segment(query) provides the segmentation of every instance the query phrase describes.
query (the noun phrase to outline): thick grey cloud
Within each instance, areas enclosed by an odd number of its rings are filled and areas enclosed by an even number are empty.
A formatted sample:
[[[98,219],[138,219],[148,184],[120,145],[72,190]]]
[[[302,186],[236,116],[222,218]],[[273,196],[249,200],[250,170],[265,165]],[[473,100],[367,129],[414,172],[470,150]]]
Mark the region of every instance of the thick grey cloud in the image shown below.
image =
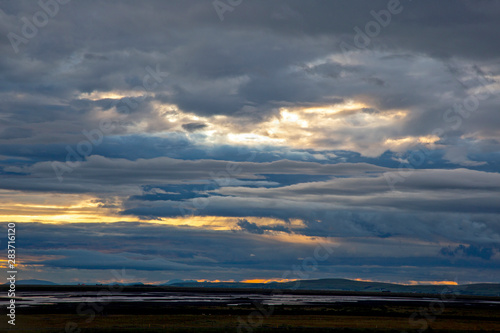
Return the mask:
[[[283,232],[290,233],[290,230],[282,225],[268,226],[261,227],[259,226],[255,223],[249,222],[245,219],[240,219],[237,224],[241,229],[251,233],[259,234],[263,234],[267,231],[279,231]]]
[[[460,245],[455,248],[451,248],[449,247],[441,249],[441,253],[445,255],[452,256],[461,256],[459,255],[467,256],[478,257],[486,259],[490,259],[496,250],[495,248],[481,247],[473,245],[465,246],[467,245]]]
[[[158,258],[151,259],[138,256],[137,254],[129,253],[112,254],[102,253],[96,251],[86,250],[59,250],[55,251],[47,251],[39,252],[39,255],[51,255],[64,256],[64,259],[44,260],[43,265],[49,267],[69,268],[88,269],[120,269],[151,270],[159,270],[163,271],[168,270],[193,270],[200,269],[200,267],[177,263]]]
[[[295,271],[292,278],[299,278],[298,274],[307,274],[310,278],[332,277],[383,277],[395,281],[447,279],[466,281],[479,281],[476,272],[478,268],[485,272],[483,280],[493,281],[492,259],[475,255],[474,249],[478,249],[480,254],[493,246],[467,245],[457,246],[458,251],[468,248],[471,255],[463,257],[452,255],[442,249],[440,242],[414,242],[404,237],[390,238],[358,237],[332,238],[338,244],[328,245],[329,239],[321,237],[310,243],[291,243],[285,239],[264,237],[257,233],[234,231],[218,231],[142,223],[101,223],[54,225],[31,223],[18,225],[20,231],[25,234],[22,244],[26,261],[23,273],[26,278],[43,275],[57,282],[111,280],[117,276],[109,270],[125,273],[130,281],[146,281],[164,282],[173,278],[218,279],[274,278],[282,276],[285,271]],[[330,254],[327,259],[319,262],[317,271],[300,269],[304,258],[313,257],[317,247],[321,253],[328,247]],[[62,274],[66,269],[78,275]],[[451,251],[455,248],[452,242],[447,248]],[[382,268],[392,272],[383,274]]]
[[[26,110],[14,112],[9,118],[24,112],[25,121],[43,113],[45,122],[53,113],[53,121],[67,128],[61,119],[91,127],[81,107],[75,107],[75,94],[97,91],[130,90],[141,85],[147,66],[157,66],[170,74],[161,85],[149,91],[163,94],[160,100],[177,104],[182,110],[204,115],[224,114],[262,119],[274,113],[274,107],[294,103],[326,103],[330,98],[363,97],[383,108],[409,107],[413,108],[411,119],[405,123],[405,133],[429,134],[442,112],[464,97],[464,88],[455,80],[468,81],[463,75],[467,68],[483,68],[482,75],[497,73],[498,52],[490,41],[498,26],[496,18],[499,9],[495,2],[445,1],[437,5],[429,1],[414,3],[401,1],[402,12],[391,16],[391,22],[372,39],[387,46],[381,54],[366,53],[363,65],[354,66],[323,59],[320,64],[306,65],[336,54],[343,57],[340,40],[353,44],[356,25],[363,30],[366,23],[375,20],[370,12],[387,9],[389,1],[353,3],[287,1],[281,2],[252,1],[225,13],[226,19],[221,23],[211,3],[195,1],[149,2],[145,5],[124,1],[99,4],[100,11],[111,15],[95,14],[95,1],[73,2],[60,6],[59,11],[28,43],[19,45],[19,54],[15,54],[8,41],[3,40],[2,81],[3,92],[41,93],[55,98],[52,102],[39,103],[42,96],[37,97],[38,106],[24,106],[17,101],[5,108],[9,113],[17,107]],[[22,35],[23,17],[30,18],[41,9],[35,2],[4,2],[4,35],[10,32]],[[495,113],[485,111],[488,115],[474,117],[461,132],[474,132],[475,125],[498,127],[498,118],[490,119]],[[447,75],[443,72],[452,58],[460,60],[459,66]],[[148,118],[153,122],[155,117],[145,105],[141,105],[141,119]],[[488,110],[490,101],[481,103],[481,110]],[[253,105],[253,113],[245,112],[245,105]],[[424,78],[414,74],[423,71],[430,72]],[[139,118],[129,115],[131,123],[139,122]],[[360,51],[372,51],[370,46]],[[404,134],[393,131],[394,136]],[[54,113],[57,106],[62,111]]]
[[[101,2],[75,1],[50,7],[47,24],[41,22],[44,10],[37,1],[0,1],[0,197],[5,212],[18,201],[43,193],[52,198],[65,194],[78,194],[125,217],[157,219],[190,215],[234,218],[229,230],[220,231],[135,224],[93,225],[98,231],[79,225],[49,226],[36,224],[29,230],[31,255],[44,253],[43,266],[54,275],[58,269],[78,269],[84,275],[121,266],[134,271],[149,272],[157,281],[169,278],[207,278],[274,277],[313,249],[299,242],[280,254],[284,243],[272,237],[338,237],[344,243],[317,276],[338,271],[341,276],[358,277],[361,266],[369,279],[453,279],[453,275],[473,280],[472,267],[484,269],[484,281],[498,274],[492,265],[498,261],[499,215],[500,115],[497,111],[500,100],[500,45],[495,42],[499,28],[500,3],[483,0],[438,1],[381,0],[371,1],[244,1],[228,12],[218,13],[211,1],[182,0],[137,2],[129,0]],[[86,139],[93,151],[68,158],[68,150],[83,150]],[[413,160],[415,150],[425,151],[422,163]],[[176,250],[162,249],[163,238],[167,239]],[[62,236],[58,240],[47,235],[50,228]],[[97,243],[91,239],[103,235],[108,243]],[[275,218],[273,224],[264,224],[258,218]],[[34,198],[33,206],[51,205]],[[113,125],[103,131],[104,119]],[[133,232],[134,228],[144,231],[142,237]],[[300,228],[292,223],[295,219],[302,221]],[[117,234],[131,242],[118,241]],[[83,234],[81,242],[73,233]],[[91,263],[94,256],[101,264]]]
[[[133,161],[122,159],[110,159],[102,156],[92,155],[85,161],[78,162],[72,158],[68,164],[62,163],[42,162],[29,166],[22,167],[12,166],[3,168],[7,172],[19,173],[18,177],[9,177],[0,186],[5,189],[19,189],[39,191],[84,192],[100,192],[99,188],[106,192],[113,192],[114,188],[107,185],[114,185],[118,189],[124,186],[139,186],[145,184],[176,184],[196,181],[204,184],[208,179],[224,185],[234,179],[265,179],[261,174],[304,174],[315,175],[344,176],[361,174],[380,173],[389,169],[364,163],[354,163],[324,164],[285,160],[266,163],[222,161],[201,159],[189,161],[163,157],[148,159],[140,159]],[[58,168],[68,167],[71,171],[63,174],[63,182],[59,182],[56,176],[54,165]],[[87,185],[80,183],[81,178],[87,179]],[[37,179],[36,183],[31,182],[33,178]]]

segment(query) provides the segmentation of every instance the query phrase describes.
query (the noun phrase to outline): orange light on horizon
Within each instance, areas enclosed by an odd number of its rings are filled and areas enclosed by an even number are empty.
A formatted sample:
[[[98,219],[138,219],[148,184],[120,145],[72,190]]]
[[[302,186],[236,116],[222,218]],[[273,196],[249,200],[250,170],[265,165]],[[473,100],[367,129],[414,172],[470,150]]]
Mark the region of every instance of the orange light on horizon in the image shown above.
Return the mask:
[[[198,279],[195,280],[195,281],[203,283],[222,283],[226,282],[229,283],[236,282],[236,281],[232,279],[230,280],[217,280],[219,279],[214,280]]]
[[[290,282],[299,280],[297,279],[290,279],[276,278],[273,278],[269,279],[249,279],[240,281],[240,282],[245,283],[263,283],[278,282],[282,283],[283,282]]]
[[[368,282],[375,282],[374,280],[366,279],[356,278],[352,280],[355,280],[353,281]]]
[[[458,283],[454,281],[416,281],[410,280],[408,284],[406,285],[458,285]]]

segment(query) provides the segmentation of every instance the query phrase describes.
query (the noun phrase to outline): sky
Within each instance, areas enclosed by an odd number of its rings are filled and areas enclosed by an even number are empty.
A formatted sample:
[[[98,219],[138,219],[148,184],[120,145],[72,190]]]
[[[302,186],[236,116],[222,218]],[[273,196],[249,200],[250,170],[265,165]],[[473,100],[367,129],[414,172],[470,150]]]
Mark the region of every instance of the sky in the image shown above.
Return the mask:
[[[343,278],[401,283],[500,282],[500,43],[500,2],[483,0],[440,1],[420,0],[346,1],[294,0],[70,1],[66,0],[0,1],[0,9],[0,221],[6,234],[7,222],[16,222],[17,238],[18,279],[39,279],[62,283],[127,282],[164,283],[174,279],[220,281],[282,281],[309,278]]]

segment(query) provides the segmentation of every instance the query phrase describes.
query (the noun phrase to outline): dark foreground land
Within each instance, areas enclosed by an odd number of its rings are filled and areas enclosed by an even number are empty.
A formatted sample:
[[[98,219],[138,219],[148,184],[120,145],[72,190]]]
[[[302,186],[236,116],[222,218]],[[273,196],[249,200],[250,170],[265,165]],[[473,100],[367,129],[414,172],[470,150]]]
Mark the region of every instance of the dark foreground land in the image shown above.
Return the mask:
[[[0,323],[0,332],[195,332],[374,332],[500,332],[500,304],[492,298],[457,297],[454,302],[441,302],[442,295],[435,295],[433,299],[426,295],[413,295],[414,299],[399,302],[379,300],[374,301],[342,302],[327,304],[285,305],[264,305],[255,300],[244,296],[240,305],[232,305],[216,302],[211,304],[146,302],[98,301],[91,296],[84,302],[66,302],[16,308],[16,327],[8,324],[6,315]],[[97,288],[93,287],[85,291],[97,293]],[[238,290],[224,290],[238,294]],[[297,296],[306,294],[302,290]]]

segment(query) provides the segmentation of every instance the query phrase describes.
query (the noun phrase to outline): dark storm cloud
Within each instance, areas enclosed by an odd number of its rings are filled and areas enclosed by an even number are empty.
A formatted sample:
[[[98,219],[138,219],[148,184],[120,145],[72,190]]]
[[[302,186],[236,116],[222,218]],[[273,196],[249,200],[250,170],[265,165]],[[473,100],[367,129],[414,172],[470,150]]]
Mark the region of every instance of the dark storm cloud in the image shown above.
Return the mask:
[[[30,182],[29,177],[20,176],[16,178],[5,179],[0,187],[9,189],[20,188],[29,189],[37,191],[57,191],[63,189],[70,192],[73,190],[77,193],[84,191],[99,192],[98,188],[103,188],[103,184],[114,185],[118,187],[129,185],[138,186],[147,183],[159,184],[163,183],[178,184],[190,181],[204,182],[209,179],[224,183],[228,179],[265,179],[259,174],[301,174],[343,176],[373,173],[380,173],[389,169],[364,163],[342,163],[329,165],[310,162],[283,160],[267,163],[243,162],[232,162],[200,159],[189,161],[164,157],[132,161],[124,159],[110,159],[102,156],[94,155],[81,162],[74,168],[75,172],[68,173],[65,177],[64,182],[58,182],[54,171],[53,164],[49,162],[40,162],[33,165],[20,167],[14,166],[4,167],[5,171],[21,173],[30,173],[32,177],[37,178],[37,183]],[[82,177],[86,179],[86,186],[79,181]],[[111,187],[107,187],[106,192],[115,190]],[[220,171],[224,171],[221,176]]]
[[[262,267],[271,266],[272,261],[281,260],[283,268],[295,261],[301,252],[311,251],[310,245],[299,246],[288,253],[265,253],[271,249],[281,246],[279,241],[260,239],[250,234],[231,231],[218,232],[196,228],[180,227],[133,223],[97,224],[76,224],[53,226],[35,223],[28,227],[32,230],[22,244],[30,255],[54,256],[59,258],[42,261],[43,266],[51,267],[84,269],[121,268],[149,271],[169,270],[190,271],[216,271],[219,275],[229,268],[239,268],[251,263]],[[66,235],[64,240],[57,237],[62,235]],[[162,246],[169,242],[169,247]],[[259,257],[254,258],[251,253]]]
[[[462,256],[477,257],[489,260],[493,255],[493,254],[497,252],[497,249],[488,247],[484,247],[473,245],[464,245],[462,244],[454,248],[448,247],[440,249],[441,254],[454,257],[457,256]]]
[[[92,154],[113,158],[123,158],[128,160],[147,159],[158,157],[167,157],[185,160],[207,159],[216,160],[242,162],[251,160],[255,162],[271,162],[284,159],[305,162],[305,161],[325,164],[340,161],[356,163],[363,162],[381,166],[397,166],[397,163],[388,156],[383,159],[372,159],[363,157],[358,154],[346,154],[346,152],[336,152],[346,156],[324,159],[318,158],[314,151],[293,149],[275,146],[260,147],[224,145],[216,145],[212,146],[200,145],[184,133],[170,133],[161,137],[141,135],[116,135],[103,137],[103,142],[93,147]],[[9,144],[0,144],[0,155],[8,156],[12,158],[21,158],[35,162],[42,161],[56,161],[65,162],[68,155],[68,144]],[[79,142],[69,143],[69,147],[76,151]],[[81,133],[75,133],[75,138],[89,140]],[[433,163],[438,162],[433,157]]]
[[[184,227],[123,222],[110,224],[96,223],[53,225],[34,223],[17,225],[25,236],[20,240],[26,260],[23,274],[33,274],[32,269],[50,272],[54,269],[52,280],[62,283],[69,282],[60,273],[67,269],[77,271],[81,280],[90,269],[93,273],[91,281],[109,277],[109,273],[100,273],[102,269],[126,270],[127,275],[157,281],[165,281],[172,278],[219,279],[246,279],[250,276],[261,277],[280,277],[284,272],[302,264],[301,258],[312,257],[317,246],[325,248],[326,238],[317,238],[317,242],[307,244],[289,243],[276,239],[261,237],[260,232],[215,231]],[[347,237],[341,243],[331,247],[331,255],[325,260],[318,263],[318,270],[309,276],[314,277],[335,276],[340,277],[354,277],[356,270],[366,271],[373,276],[383,276],[381,272],[374,274],[375,266],[384,267],[395,273],[384,276],[411,278],[417,277],[430,280],[429,276],[437,276],[439,280],[448,275],[443,270],[448,270],[457,276],[468,281],[475,281],[476,269],[482,269],[487,275],[492,265],[474,255],[457,258],[448,255],[434,256],[440,249],[440,243],[426,242],[414,243],[405,238],[385,239],[364,237]],[[279,229],[279,226],[268,226],[267,230]],[[401,270],[410,263],[412,268]]]
[[[200,267],[173,262],[159,258],[150,259],[138,258],[136,260],[137,254],[128,253],[112,254],[88,250],[67,250],[60,249],[53,251],[42,251],[37,254],[42,255],[48,255],[65,256],[61,259],[49,260],[43,261],[43,265],[47,267],[69,268],[86,269],[124,269],[147,270],[145,271],[156,270],[162,271],[169,270],[193,270],[200,269]]]
[[[208,125],[201,123],[186,123],[188,124],[183,124],[182,127],[189,132],[193,132],[197,130],[205,128]]]
[[[237,223],[238,227],[242,228],[241,229],[251,233],[258,234],[263,234],[267,231],[279,231],[283,232],[290,233],[289,229],[281,225],[275,226],[262,226],[264,227],[259,226],[255,223],[249,222],[248,220],[244,219],[240,219]]]
[[[11,139],[22,138],[31,137],[33,133],[33,130],[28,128],[10,127],[9,127],[2,130],[4,131],[0,133],[0,139],[10,140]]]
[[[442,123],[442,113],[460,98],[459,84],[436,68],[423,82],[411,72],[420,70],[418,62],[412,65],[422,54],[436,61],[436,65],[453,57],[469,61],[465,67],[485,68],[486,73],[494,72],[499,50],[490,41],[498,27],[496,16],[500,9],[494,2],[443,1],[438,4],[429,1],[415,2],[400,1],[401,12],[391,16],[391,20],[372,41],[388,44],[381,62],[376,59],[382,55],[368,55],[363,65],[347,65],[331,60],[319,60],[336,53],[343,57],[340,40],[353,45],[356,25],[365,30],[365,24],[375,20],[371,11],[379,12],[387,9],[389,1],[358,3],[286,1],[252,1],[224,14],[228,17],[221,23],[211,2],[192,1],[150,2],[144,6],[128,1],[99,4],[101,14],[95,14],[96,1],[62,4],[58,12],[28,43],[19,45],[20,53],[15,55],[6,38],[2,45],[3,53],[1,78],[2,92],[51,95],[55,100],[40,103],[41,95],[32,106],[23,106],[16,102],[4,108],[9,115],[6,125],[15,127],[13,120],[33,121],[52,120],[53,128],[40,127],[36,140],[42,142],[50,139],[64,141],[67,132],[77,133],[79,127],[95,128],[95,124],[81,111],[94,109],[97,105],[78,106],[75,95],[96,91],[129,90],[141,85],[148,66],[159,66],[161,72],[169,73],[160,86],[150,90],[157,94],[143,104],[126,118],[131,124],[146,120],[156,122],[149,103],[156,99],[177,104],[181,109],[203,115],[223,114],[261,120],[275,113],[276,106],[292,103],[324,103],[362,95],[381,108],[411,107],[415,109],[403,128],[406,134],[421,135],[429,134],[437,120]],[[3,32],[22,34],[22,17],[28,18],[41,9],[37,3],[21,2],[3,2],[4,18]],[[486,130],[489,125],[498,128],[499,119],[493,119],[495,112],[485,112],[478,116],[474,115],[458,135]],[[451,88],[456,96],[454,100],[440,100],[430,92],[440,91],[441,95],[449,94]],[[450,76],[460,78],[463,71],[453,70]],[[393,128],[390,135],[399,136],[404,134]],[[488,110],[490,101],[482,103],[481,109]],[[244,111],[248,104],[253,106],[253,112]],[[71,131],[52,131],[57,126]]]

